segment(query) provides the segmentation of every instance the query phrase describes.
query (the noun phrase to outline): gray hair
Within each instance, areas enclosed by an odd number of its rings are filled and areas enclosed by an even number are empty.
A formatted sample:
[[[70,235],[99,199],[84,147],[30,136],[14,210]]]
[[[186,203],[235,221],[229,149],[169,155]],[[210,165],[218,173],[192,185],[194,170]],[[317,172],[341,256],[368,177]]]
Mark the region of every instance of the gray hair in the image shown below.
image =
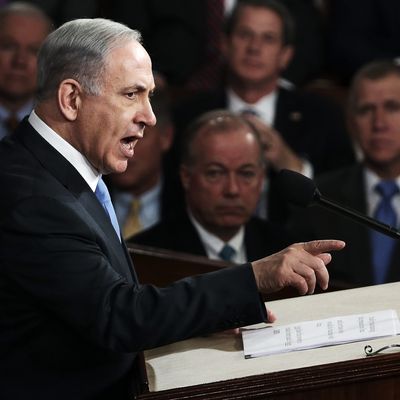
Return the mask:
[[[400,78],[400,66],[398,60],[387,59],[383,59],[370,62],[361,67],[356,73],[351,83],[348,95],[347,103],[348,113],[354,113],[356,109],[357,103],[357,93],[360,83],[365,80],[370,80],[374,81],[382,79],[388,77],[386,76],[394,75]]]
[[[65,79],[72,78],[79,82],[87,93],[91,95],[100,95],[102,87],[102,75],[106,66],[107,56],[111,51],[132,40],[141,43],[141,34],[120,23],[100,18],[93,19],[78,19],[67,22],[49,35],[39,51],[38,60],[38,88],[37,97],[39,101],[46,99],[55,94],[60,83]]]
[[[227,133],[235,131],[239,128],[245,129],[254,136],[258,145],[260,152],[260,165],[265,166],[264,148],[258,131],[245,118],[226,109],[218,109],[206,112],[190,123],[182,139],[181,148],[181,163],[189,167],[194,165],[197,162],[195,149],[193,145],[194,141],[201,132],[204,133],[205,128],[207,132],[218,133]]]

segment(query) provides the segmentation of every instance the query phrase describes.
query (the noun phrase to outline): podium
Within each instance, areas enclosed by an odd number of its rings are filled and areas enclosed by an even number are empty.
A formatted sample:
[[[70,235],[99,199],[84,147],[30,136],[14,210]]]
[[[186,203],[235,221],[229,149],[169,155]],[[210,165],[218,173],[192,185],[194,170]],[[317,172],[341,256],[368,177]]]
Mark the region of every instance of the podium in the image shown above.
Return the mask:
[[[128,248],[129,253],[133,261],[139,280],[142,284],[152,284],[162,287],[166,286],[177,280],[187,277],[215,271],[222,268],[232,265],[226,261],[211,260],[206,257],[157,248],[154,247],[129,243]]]
[[[366,357],[364,348],[368,343],[375,349],[391,344],[400,343],[400,338],[396,336],[295,352],[278,354],[252,359],[244,359],[241,336],[216,334],[206,337],[199,337],[151,350],[145,352],[145,363],[150,391],[139,396],[140,400],[167,399],[276,399],[307,400],[322,399],[326,400],[381,399],[400,399],[400,349],[391,349],[373,357]],[[275,312],[278,318],[274,325],[278,325],[350,314],[364,313],[392,308],[400,314],[400,282],[382,285],[373,286],[278,300],[267,302],[267,306]]]

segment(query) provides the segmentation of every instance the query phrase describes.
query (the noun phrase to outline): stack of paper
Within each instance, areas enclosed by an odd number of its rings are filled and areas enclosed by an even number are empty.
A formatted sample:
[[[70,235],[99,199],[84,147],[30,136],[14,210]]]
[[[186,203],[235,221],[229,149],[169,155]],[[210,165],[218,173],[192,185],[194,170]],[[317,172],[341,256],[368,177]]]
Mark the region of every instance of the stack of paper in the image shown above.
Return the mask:
[[[344,316],[312,321],[308,321],[281,326],[271,326],[263,328],[243,330],[242,334],[245,358],[252,358],[272,354],[334,345],[351,342],[360,341],[381,337],[396,335],[400,333],[400,324],[399,319],[395,310],[385,310],[370,313]]]

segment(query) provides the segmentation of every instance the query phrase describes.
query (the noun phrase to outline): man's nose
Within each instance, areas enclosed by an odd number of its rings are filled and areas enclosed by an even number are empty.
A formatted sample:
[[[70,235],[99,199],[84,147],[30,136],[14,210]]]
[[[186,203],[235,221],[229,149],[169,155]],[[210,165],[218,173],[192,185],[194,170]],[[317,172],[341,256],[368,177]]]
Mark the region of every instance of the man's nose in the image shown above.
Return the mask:
[[[25,65],[27,62],[28,56],[26,52],[22,49],[16,49],[14,52],[12,59],[13,64],[16,65]]]
[[[226,193],[233,194],[237,194],[239,190],[239,187],[237,177],[235,173],[233,172],[229,173],[228,173],[225,187]]]
[[[375,130],[381,130],[385,128],[386,124],[386,114],[384,110],[380,108],[376,108],[373,114],[373,126]]]
[[[147,101],[144,112],[145,120],[147,121],[144,121],[147,126],[152,126],[156,125],[157,120],[155,115],[152,109],[151,105],[149,101]]]

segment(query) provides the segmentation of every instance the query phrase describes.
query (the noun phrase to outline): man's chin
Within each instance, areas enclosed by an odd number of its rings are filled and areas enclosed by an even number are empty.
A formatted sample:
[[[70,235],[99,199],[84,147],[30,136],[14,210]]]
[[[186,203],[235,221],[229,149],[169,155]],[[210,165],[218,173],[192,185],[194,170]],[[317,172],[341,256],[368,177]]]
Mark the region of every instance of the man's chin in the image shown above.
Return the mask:
[[[244,218],[242,216],[241,218],[237,217],[224,217],[219,220],[219,225],[228,229],[238,229],[246,222]]]
[[[128,164],[127,160],[123,161],[119,161],[114,164],[104,168],[103,167],[103,171],[99,171],[104,175],[107,175],[112,173],[119,174],[125,172],[127,168]]]

